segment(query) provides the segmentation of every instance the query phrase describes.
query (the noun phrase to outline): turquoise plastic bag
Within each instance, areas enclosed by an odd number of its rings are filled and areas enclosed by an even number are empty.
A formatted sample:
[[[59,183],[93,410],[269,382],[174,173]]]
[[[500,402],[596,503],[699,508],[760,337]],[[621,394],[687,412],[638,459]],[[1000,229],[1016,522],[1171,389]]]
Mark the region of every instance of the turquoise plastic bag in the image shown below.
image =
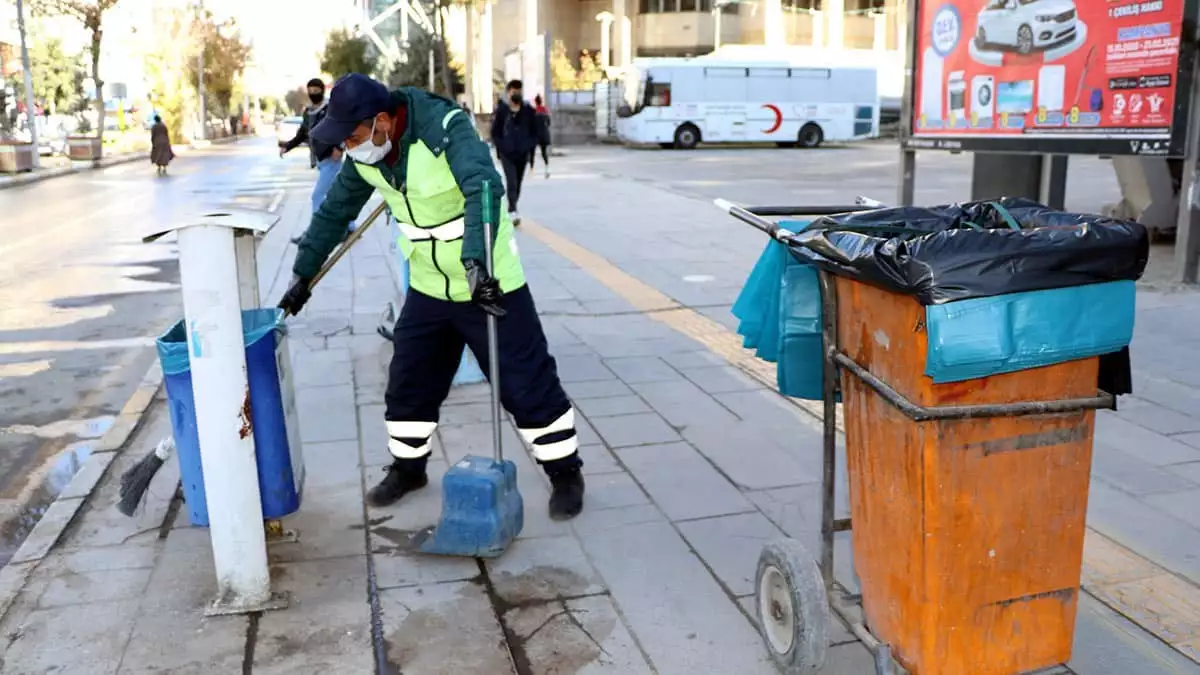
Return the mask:
[[[794,397],[821,401],[823,369],[821,322],[821,301],[817,269],[792,257],[784,244],[771,239],[761,255],[733,306],[733,315],[739,319],[738,333],[744,338],[743,346],[756,350],[757,357],[777,364],[777,380],[780,393]],[[782,221],[779,226],[798,232],[806,228],[811,221]]]
[[[928,343],[925,374],[938,383],[957,382],[1045,366],[1115,352],[1130,344],[1134,328],[1136,289],[1134,281],[1116,281],[1104,283],[968,299],[927,307]]]
[[[181,319],[156,340],[156,345],[164,375],[174,375],[190,371],[190,358],[185,321]],[[276,330],[282,335],[287,333],[283,310],[276,308],[242,310],[242,324],[244,339],[244,345],[248,348]]]
[[[813,400],[823,400],[822,309],[818,272],[813,266],[790,259],[784,273],[781,284],[781,298],[778,317],[780,346],[777,367],[777,380],[780,393],[792,397]]]
[[[782,277],[790,255],[784,245],[772,239],[768,243],[734,303],[732,313],[739,320],[738,333],[744,338],[743,346],[749,349],[755,349],[757,357],[769,362],[777,361],[779,348],[778,313]]]

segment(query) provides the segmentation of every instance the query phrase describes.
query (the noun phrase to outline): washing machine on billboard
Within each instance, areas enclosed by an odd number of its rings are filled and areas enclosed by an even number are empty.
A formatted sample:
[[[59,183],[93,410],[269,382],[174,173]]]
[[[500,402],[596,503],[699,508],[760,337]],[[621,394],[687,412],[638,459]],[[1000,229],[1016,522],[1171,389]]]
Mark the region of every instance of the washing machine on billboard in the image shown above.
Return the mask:
[[[979,75],[972,78],[971,82],[969,102],[970,107],[969,116],[974,121],[980,121],[993,118],[995,114],[995,78],[991,75]]]

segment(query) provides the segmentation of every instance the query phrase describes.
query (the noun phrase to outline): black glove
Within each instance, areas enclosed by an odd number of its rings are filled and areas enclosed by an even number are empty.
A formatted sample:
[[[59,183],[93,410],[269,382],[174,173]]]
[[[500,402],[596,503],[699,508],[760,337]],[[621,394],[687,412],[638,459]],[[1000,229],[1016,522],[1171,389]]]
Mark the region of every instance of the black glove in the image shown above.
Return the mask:
[[[311,296],[309,286],[311,281],[294,275],[291,284],[279,302],[277,306],[290,315],[294,316],[298,314]]]
[[[503,295],[498,281],[489,274],[484,264],[474,260],[466,260],[464,264],[472,302],[489,314],[498,317],[504,316],[507,312],[499,305]]]

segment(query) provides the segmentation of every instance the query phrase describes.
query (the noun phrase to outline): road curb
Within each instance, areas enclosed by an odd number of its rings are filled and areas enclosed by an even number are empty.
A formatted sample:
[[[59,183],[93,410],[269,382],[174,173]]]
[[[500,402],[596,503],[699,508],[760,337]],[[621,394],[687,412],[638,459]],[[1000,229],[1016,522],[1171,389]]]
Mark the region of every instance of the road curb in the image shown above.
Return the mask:
[[[99,160],[95,165],[89,168],[77,168],[73,166],[62,167],[34,173],[19,174],[6,181],[0,183],[0,190],[32,184],[67,175],[92,171],[148,158],[148,153],[137,152],[120,155],[112,158]]]
[[[117,455],[140,426],[146,412],[152,404],[162,385],[163,379],[160,363],[156,359],[124,405],[113,424],[99,440],[95,449],[62,492],[54,500],[10,560],[0,571],[0,620],[6,615],[13,602],[24,587],[29,576],[58,543],[63,533],[69,526],[105,476]]]
[[[8,180],[0,183],[0,190],[32,184],[67,175],[92,171],[140,160],[148,160],[149,150],[143,151],[128,153],[98,160],[93,167],[85,168],[77,168],[73,166],[61,167],[40,172],[15,175]],[[206,145],[221,145],[241,140],[231,137],[224,138],[207,141]],[[195,149],[200,146],[189,145],[190,148]]]

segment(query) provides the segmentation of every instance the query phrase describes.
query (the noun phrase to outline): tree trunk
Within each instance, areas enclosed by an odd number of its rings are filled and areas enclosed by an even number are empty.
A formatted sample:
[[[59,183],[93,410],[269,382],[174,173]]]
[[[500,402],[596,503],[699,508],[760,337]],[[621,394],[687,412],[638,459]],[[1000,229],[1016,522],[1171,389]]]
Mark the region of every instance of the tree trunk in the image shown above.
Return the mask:
[[[454,99],[453,77],[450,68],[450,63],[449,54],[446,42],[445,29],[446,20],[443,13],[445,9],[440,3],[436,8],[437,31],[439,36],[437,49],[439,50],[441,59],[441,78],[446,97],[450,99]]]
[[[95,99],[95,105],[97,113],[97,138],[103,139],[105,127],[105,114],[103,94],[103,83],[100,78],[100,64],[102,32],[97,18],[96,25],[92,26],[91,45],[92,57],[91,61],[92,75],[96,90]]]

